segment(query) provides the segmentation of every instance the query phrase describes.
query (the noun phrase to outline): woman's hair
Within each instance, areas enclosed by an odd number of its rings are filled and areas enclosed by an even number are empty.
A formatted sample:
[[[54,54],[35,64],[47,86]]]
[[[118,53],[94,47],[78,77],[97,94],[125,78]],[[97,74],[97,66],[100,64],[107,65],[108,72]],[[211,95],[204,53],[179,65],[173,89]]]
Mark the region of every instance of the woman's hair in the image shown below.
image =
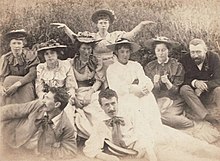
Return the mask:
[[[98,100],[100,105],[102,105],[102,98],[110,99],[114,97],[116,97],[117,101],[118,100],[118,96],[116,92],[114,90],[107,88],[105,89],[100,91]]]
[[[56,102],[60,102],[61,104],[59,107],[59,108],[61,111],[65,108],[68,103],[70,96],[67,92],[67,90],[65,88],[61,87],[56,87],[58,88],[54,87],[51,87],[50,89],[49,87],[49,91],[54,94],[54,101]]]
[[[41,63],[46,62],[44,55],[47,50],[42,50],[44,51],[37,51],[41,53],[37,55],[39,56],[38,57]],[[59,49],[48,49],[51,50],[56,51],[58,59],[61,59],[61,56],[64,55],[64,51]]]
[[[96,24],[97,23],[98,23],[99,20],[105,20],[109,21],[109,24],[111,22],[110,19],[109,15],[103,14],[101,16],[100,14],[97,18]]]
[[[117,51],[123,47],[123,48],[130,49],[132,52],[132,49],[131,44],[125,44],[127,43],[123,44],[119,44],[115,45],[115,51]]]
[[[169,43],[161,42],[154,42],[152,45],[152,49],[155,50],[155,49],[158,44],[163,44],[167,47],[168,51],[172,50],[172,48],[170,44]]]
[[[79,50],[82,44],[83,46],[83,44],[90,45],[92,48],[92,53],[93,55],[93,50],[95,46],[95,43],[94,42],[88,43],[76,41],[75,44],[76,44],[76,48],[78,52],[77,54],[79,55],[79,53],[80,55]]]

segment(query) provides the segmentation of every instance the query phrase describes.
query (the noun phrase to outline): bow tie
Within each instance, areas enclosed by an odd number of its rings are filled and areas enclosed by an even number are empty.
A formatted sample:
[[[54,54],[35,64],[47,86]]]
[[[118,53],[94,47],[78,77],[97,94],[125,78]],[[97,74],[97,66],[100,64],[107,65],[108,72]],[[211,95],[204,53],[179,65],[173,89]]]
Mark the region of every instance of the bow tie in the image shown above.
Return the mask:
[[[125,122],[123,118],[124,117],[122,117],[115,116],[107,120],[105,120],[106,125],[112,127],[113,127],[114,124],[119,125],[125,126]]]

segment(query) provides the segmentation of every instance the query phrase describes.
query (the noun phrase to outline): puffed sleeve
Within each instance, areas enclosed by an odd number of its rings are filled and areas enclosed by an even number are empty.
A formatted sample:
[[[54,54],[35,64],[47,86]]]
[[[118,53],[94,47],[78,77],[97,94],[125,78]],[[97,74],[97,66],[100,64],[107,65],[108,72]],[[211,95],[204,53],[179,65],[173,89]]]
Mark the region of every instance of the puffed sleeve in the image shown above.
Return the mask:
[[[137,76],[139,81],[139,86],[142,87],[147,86],[149,91],[153,91],[152,90],[154,86],[150,78],[145,75],[143,68],[138,62],[134,62],[134,68],[135,68],[137,72]]]
[[[94,57],[97,59],[97,66],[95,72],[96,72],[95,75],[95,79],[101,82],[105,82],[105,72],[103,68],[103,62],[102,58],[98,57],[99,58]]]
[[[33,81],[33,79],[34,81],[37,75],[36,72],[36,67],[40,62],[35,52],[34,52],[30,50],[24,50],[25,60],[27,64],[26,68],[27,68],[29,72],[20,80],[21,84],[23,85]]]
[[[44,69],[44,63],[40,63],[37,67],[37,77],[35,83],[35,87],[36,93],[39,98],[43,98],[43,97],[45,94],[44,89],[45,91],[44,85],[45,85],[43,80],[41,79],[42,73],[42,72]]]
[[[0,59],[0,82],[2,83],[4,81],[5,77],[9,75],[10,73],[8,66],[8,61],[7,57],[12,53],[8,53],[3,55],[2,55]]]
[[[181,63],[177,62],[177,60],[176,60],[171,64],[170,68],[172,68],[169,70],[174,72],[172,74],[171,72],[170,80],[173,85],[169,90],[169,93],[173,95],[176,95],[178,93],[179,89],[179,87],[183,84],[185,71],[184,71],[183,67]]]

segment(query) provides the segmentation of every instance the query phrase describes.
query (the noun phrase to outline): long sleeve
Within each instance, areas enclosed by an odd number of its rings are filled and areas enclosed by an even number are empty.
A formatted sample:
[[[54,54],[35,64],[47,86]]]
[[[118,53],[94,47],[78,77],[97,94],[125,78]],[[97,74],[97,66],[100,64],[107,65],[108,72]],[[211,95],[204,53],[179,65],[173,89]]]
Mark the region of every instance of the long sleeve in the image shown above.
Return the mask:
[[[40,62],[36,54],[37,53],[32,52],[34,51],[29,50],[25,50],[23,51],[25,55],[25,59],[27,66],[26,68],[28,69],[28,73],[20,80],[21,84],[24,85],[35,80],[36,76],[37,76],[36,71],[36,67]]]
[[[147,86],[149,91],[150,91],[152,90],[154,86],[150,78],[145,75],[143,68],[139,63],[135,62],[136,64],[136,66],[137,70],[136,68],[137,74],[137,76],[139,81],[139,85],[140,87]]]
[[[8,53],[3,55],[2,55],[0,59],[0,83],[2,84],[6,76],[10,74],[9,68],[8,67],[8,63],[7,56],[8,56],[12,53]]]
[[[41,107],[43,104],[40,100],[36,100],[31,102],[20,104],[12,104],[4,106],[0,108],[1,121],[5,121],[13,119],[17,119],[21,118],[28,117],[29,114],[34,110]]]
[[[66,80],[65,85],[68,90],[70,94],[71,95],[75,95],[75,89],[79,88],[78,87],[75,76],[70,63],[68,62],[70,61],[67,61],[65,62],[69,64],[69,68],[66,75]]]
[[[106,72],[107,79],[109,87],[114,90],[119,94],[117,95],[124,95],[129,93],[129,91],[130,85],[125,82],[127,81],[123,81],[123,77],[122,79],[119,75],[120,74],[118,70],[113,66],[109,66]]]
[[[37,75],[35,83],[35,87],[36,93],[39,98],[42,98],[45,93],[44,90],[44,81],[42,80],[41,79],[42,70],[44,69],[43,66],[43,64],[39,64],[37,67]]]
[[[213,68],[213,72],[210,80],[208,80],[207,85],[209,89],[213,89],[220,86],[220,59],[219,55],[215,54],[213,54],[212,62],[209,63],[212,63]]]
[[[77,154],[77,146],[76,142],[75,133],[73,126],[69,121],[66,115],[64,115],[65,119],[65,124],[63,126],[63,131],[59,138],[58,139],[56,144],[60,145],[59,146],[53,145],[52,148],[51,152],[52,158],[57,159],[70,159],[74,158]]]

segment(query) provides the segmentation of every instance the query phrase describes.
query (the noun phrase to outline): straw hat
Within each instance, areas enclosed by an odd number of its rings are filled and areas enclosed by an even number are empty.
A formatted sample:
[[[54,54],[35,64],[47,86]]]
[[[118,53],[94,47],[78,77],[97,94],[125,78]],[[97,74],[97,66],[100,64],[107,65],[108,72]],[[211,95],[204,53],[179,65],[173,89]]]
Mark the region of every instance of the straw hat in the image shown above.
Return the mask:
[[[95,43],[99,41],[101,41],[101,39],[97,39],[99,40],[95,39],[95,38],[93,34],[87,31],[83,32],[79,32],[76,37],[77,40],[81,43]]]
[[[115,49],[116,45],[123,44],[130,44],[132,49],[132,51],[133,53],[139,50],[140,48],[140,46],[136,43],[128,41],[130,40],[125,39],[121,39],[117,41],[113,44],[109,45],[107,45],[107,49],[108,48],[113,51],[115,51]]]
[[[44,43],[39,44],[38,49],[37,48],[38,53],[42,53],[40,52],[51,49],[55,50],[58,49],[63,49],[67,47],[66,45],[60,45],[60,43],[59,43],[52,39],[53,40],[50,40]]]
[[[26,38],[28,34],[27,33],[24,29],[21,29],[17,30],[13,30],[5,34],[7,35],[5,35],[6,39],[10,40],[15,39],[17,39],[22,40]]]
[[[110,21],[110,23],[114,23],[113,22],[116,18],[114,12],[115,11],[104,9],[100,10],[99,10],[95,12],[94,12],[91,18],[91,20],[95,23],[97,23],[100,17],[109,17]]]
[[[167,44],[171,47],[174,48],[179,46],[180,44],[177,42],[173,41],[166,37],[162,36],[163,37],[158,37],[150,39],[145,42],[145,46],[149,48],[152,48],[154,43],[163,43]]]
[[[107,146],[107,149],[110,150],[108,151],[114,155],[121,157],[124,157],[129,155],[130,156],[135,156],[139,153],[138,152],[132,149],[126,149],[118,146],[114,144],[110,141],[107,139],[104,140],[104,141]]]

